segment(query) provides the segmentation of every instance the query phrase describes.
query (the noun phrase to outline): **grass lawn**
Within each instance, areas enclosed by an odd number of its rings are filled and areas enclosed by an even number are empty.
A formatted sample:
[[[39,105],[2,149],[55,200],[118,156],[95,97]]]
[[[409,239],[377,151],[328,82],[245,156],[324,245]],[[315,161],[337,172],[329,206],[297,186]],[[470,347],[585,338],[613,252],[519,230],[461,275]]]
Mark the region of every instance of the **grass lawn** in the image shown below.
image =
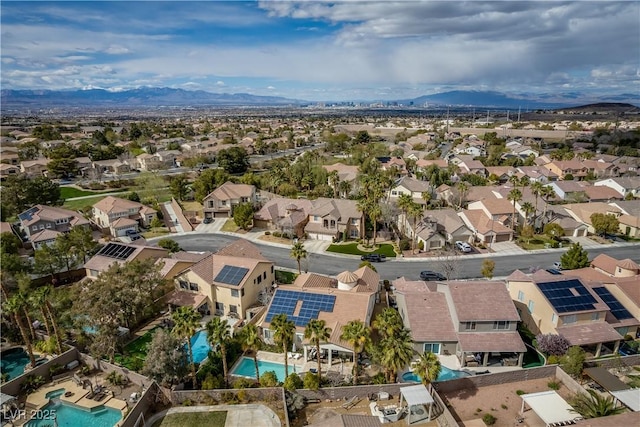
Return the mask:
[[[215,412],[197,412],[189,413],[171,414],[166,416],[161,420],[155,423],[153,427],[198,427],[202,426],[215,427],[224,427],[226,421],[227,413],[226,411],[217,411]]]
[[[228,219],[224,224],[221,229],[221,231],[232,232],[236,232],[241,229],[235,223],[233,219]]]
[[[97,196],[84,199],[68,201],[68,200],[63,204],[63,208],[71,210],[78,210],[87,206],[91,206],[107,196]]]
[[[73,187],[60,187],[61,198],[64,199],[94,195],[98,195],[99,193],[92,191],[84,190]]]
[[[277,282],[283,284],[292,284],[297,276],[297,274],[293,272],[286,271],[280,270],[275,270],[275,277]]]
[[[396,254],[393,245],[389,244],[383,244],[377,245],[379,248],[372,252],[367,252],[359,250],[357,243],[351,243],[347,244],[333,244],[328,247],[327,251],[330,252],[346,254],[357,255],[361,255],[373,253],[382,254],[388,257],[396,257]]]
[[[115,361],[131,370],[136,370],[144,361],[147,351],[147,345],[151,342],[153,335],[158,328],[156,327],[147,332],[143,335],[135,339],[124,347],[124,355],[115,355]]]
[[[517,244],[526,250],[530,250],[545,249],[545,244],[549,243],[549,247],[553,247],[552,244],[553,240],[543,235],[536,235],[527,242],[526,240],[517,240]]]
[[[149,231],[141,233],[144,238],[146,239],[163,236],[169,234],[170,234],[170,232],[167,228],[163,227],[158,227],[160,228],[153,228]]]
[[[181,203],[185,211],[192,211],[202,213],[203,209],[203,206],[199,203],[195,201],[182,201]]]

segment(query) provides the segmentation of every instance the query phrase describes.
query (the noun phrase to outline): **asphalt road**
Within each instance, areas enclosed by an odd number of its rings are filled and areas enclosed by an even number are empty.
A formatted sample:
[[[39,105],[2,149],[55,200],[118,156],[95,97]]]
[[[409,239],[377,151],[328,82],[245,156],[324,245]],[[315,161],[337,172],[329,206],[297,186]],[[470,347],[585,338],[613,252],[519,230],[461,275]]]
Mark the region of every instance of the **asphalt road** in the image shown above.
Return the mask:
[[[516,268],[528,273],[531,268],[551,268],[554,261],[559,261],[561,252],[545,252],[521,255],[495,256],[491,258],[496,264],[493,277],[509,276]],[[301,269],[313,272],[330,275],[335,275],[347,270],[353,271],[358,268],[360,261],[359,257],[346,255],[336,256],[311,253],[307,259],[301,261]],[[412,279],[418,279],[420,271],[427,270],[442,271],[441,263],[436,260],[416,261],[388,260],[382,263],[376,263],[375,267],[382,279],[393,279],[403,276]],[[218,234],[190,234],[180,236],[171,236],[184,250],[193,251],[207,251],[214,252],[236,240],[236,237]],[[457,262],[457,272],[452,275],[451,279],[467,279],[481,277],[480,270],[485,258],[461,255]],[[293,269],[297,269],[297,262],[289,257],[289,249],[256,243],[265,257],[274,262],[276,266]],[[605,253],[615,258],[620,259],[630,258],[640,263],[638,255],[639,246],[610,246],[588,251],[591,259],[601,253]]]

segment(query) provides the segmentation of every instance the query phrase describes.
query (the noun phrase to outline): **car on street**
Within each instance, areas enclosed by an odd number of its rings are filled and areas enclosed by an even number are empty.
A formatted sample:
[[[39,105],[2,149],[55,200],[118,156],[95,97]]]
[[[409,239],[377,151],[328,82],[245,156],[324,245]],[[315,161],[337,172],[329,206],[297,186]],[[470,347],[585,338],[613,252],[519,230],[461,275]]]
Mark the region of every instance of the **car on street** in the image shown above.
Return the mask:
[[[461,241],[456,241],[455,244],[456,248],[462,252],[467,253],[468,253],[472,252],[472,248],[468,243]]]
[[[209,224],[213,222],[213,218],[209,217],[205,217],[203,221],[204,224]]]
[[[424,281],[440,281],[447,280],[445,276],[442,274],[438,272],[427,270],[425,270],[420,272],[420,279]]]
[[[366,254],[361,256],[361,260],[363,261],[376,262],[382,262],[386,260],[386,255],[378,254],[372,253],[374,254]]]
[[[560,275],[563,273],[559,270],[554,268],[553,268],[546,269],[547,272],[553,275]]]

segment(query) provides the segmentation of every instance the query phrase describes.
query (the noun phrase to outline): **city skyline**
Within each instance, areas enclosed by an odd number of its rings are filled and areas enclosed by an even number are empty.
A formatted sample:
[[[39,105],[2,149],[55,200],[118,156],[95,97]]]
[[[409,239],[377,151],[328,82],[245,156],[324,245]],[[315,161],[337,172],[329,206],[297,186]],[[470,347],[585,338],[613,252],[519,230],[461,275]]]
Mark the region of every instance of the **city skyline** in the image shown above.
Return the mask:
[[[238,1],[180,2],[76,2],[4,1],[0,6],[2,14],[2,62],[1,81],[3,89],[65,89],[100,88],[115,91],[147,86],[202,90],[215,93],[245,93],[317,101],[406,99],[452,90],[498,91],[513,94],[579,94],[585,97],[639,92],[640,2],[416,2],[363,2],[359,1],[267,2]]]

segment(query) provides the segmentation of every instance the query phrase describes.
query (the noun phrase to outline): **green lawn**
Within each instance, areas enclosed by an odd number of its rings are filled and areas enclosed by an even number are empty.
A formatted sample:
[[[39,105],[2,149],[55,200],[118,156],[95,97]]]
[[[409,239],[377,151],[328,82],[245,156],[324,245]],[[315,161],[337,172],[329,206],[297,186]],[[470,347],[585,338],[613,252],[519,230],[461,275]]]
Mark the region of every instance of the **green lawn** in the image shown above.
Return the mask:
[[[189,413],[171,414],[166,416],[158,422],[152,427],[198,427],[202,426],[213,427],[224,427],[226,422],[227,412],[225,411],[218,411],[214,412],[197,412]]]
[[[163,236],[169,234],[170,232],[167,228],[163,227],[159,227],[157,228],[153,228],[148,231],[141,233],[144,238],[146,239]]]
[[[107,196],[97,196],[84,199],[68,201],[67,199],[63,205],[63,207],[70,210],[78,210],[87,206],[91,206]]]
[[[292,284],[297,276],[297,274],[293,272],[286,271],[280,270],[275,270],[275,277],[277,282],[281,284]]]
[[[366,254],[375,253],[385,255],[388,257],[396,257],[396,254],[393,245],[389,244],[380,244],[376,250],[371,252],[367,251],[361,251],[358,247],[358,243],[349,243],[347,244],[333,244],[328,247],[327,251],[330,252],[346,254],[357,255],[362,255]]]
[[[94,195],[98,195],[99,193],[92,191],[84,190],[73,187],[60,187],[61,198],[64,199]]]
[[[232,218],[228,219],[227,219],[221,229],[221,231],[232,232],[236,232],[241,228],[237,226]]]
[[[114,360],[118,363],[132,370],[136,371],[145,360],[147,351],[147,345],[151,342],[153,335],[158,328],[156,327],[145,333],[143,336],[139,337],[128,344],[124,348],[124,355],[116,355]]]

